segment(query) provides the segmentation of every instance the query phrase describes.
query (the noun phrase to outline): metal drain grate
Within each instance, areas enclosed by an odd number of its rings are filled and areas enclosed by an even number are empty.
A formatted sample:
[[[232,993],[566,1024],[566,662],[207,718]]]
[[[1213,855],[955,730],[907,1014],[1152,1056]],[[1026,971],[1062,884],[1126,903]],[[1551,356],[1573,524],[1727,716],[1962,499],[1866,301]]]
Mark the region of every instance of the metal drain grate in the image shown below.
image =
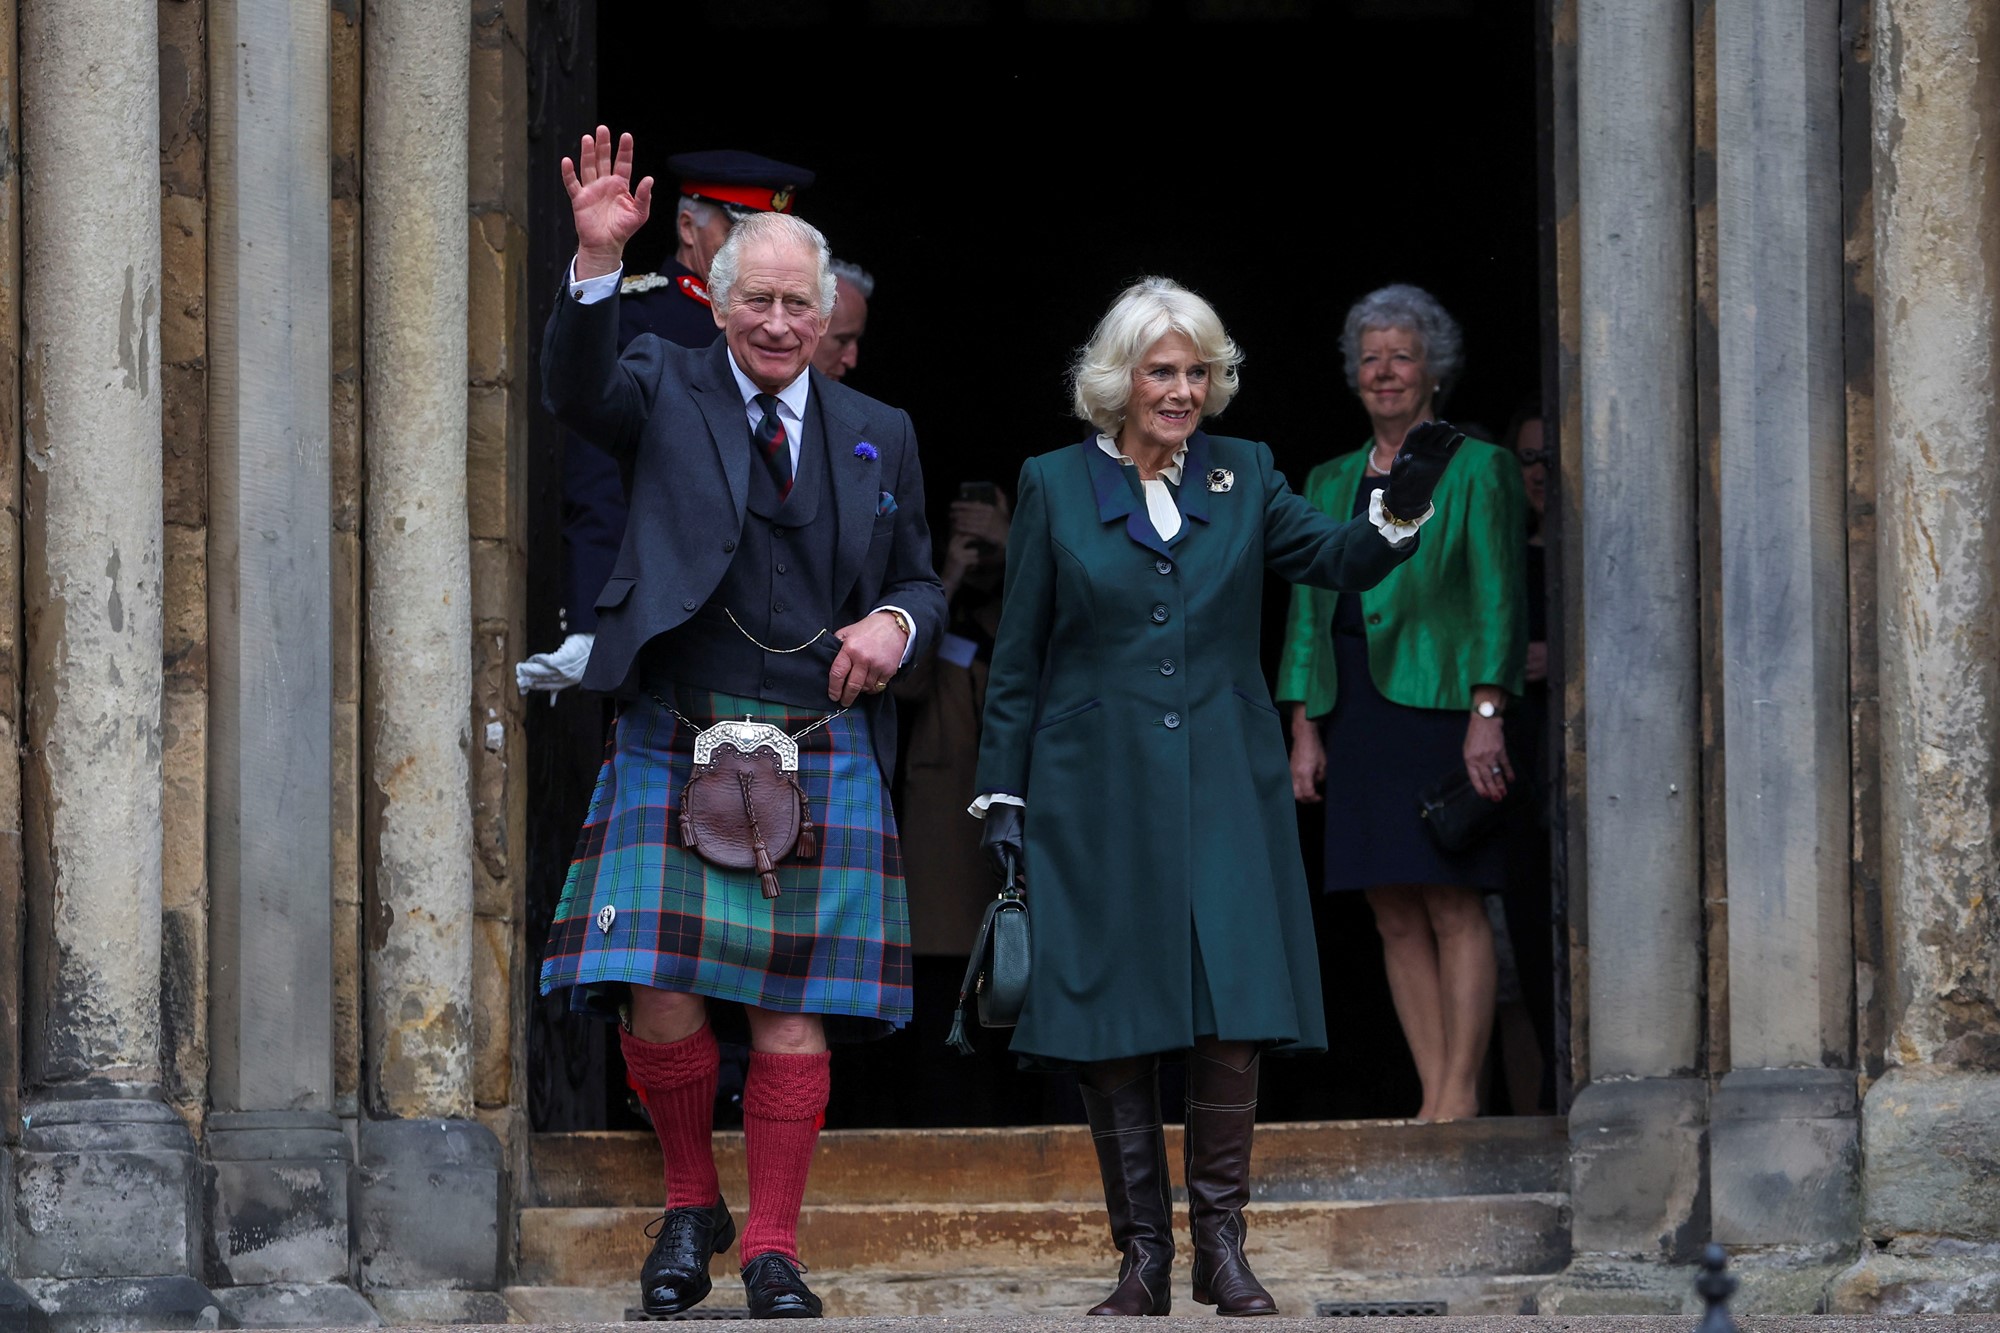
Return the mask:
[[[747,1321],[752,1318],[747,1307],[712,1307],[698,1308],[674,1315],[653,1315],[637,1307],[628,1307],[625,1312],[625,1322],[660,1322],[738,1320]]]
[[[1444,1316],[1447,1312],[1447,1303],[1441,1300],[1404,1300],[1400,1301],[1321,1301],[1315,1305],[1315,1316],[1323,1318]]]

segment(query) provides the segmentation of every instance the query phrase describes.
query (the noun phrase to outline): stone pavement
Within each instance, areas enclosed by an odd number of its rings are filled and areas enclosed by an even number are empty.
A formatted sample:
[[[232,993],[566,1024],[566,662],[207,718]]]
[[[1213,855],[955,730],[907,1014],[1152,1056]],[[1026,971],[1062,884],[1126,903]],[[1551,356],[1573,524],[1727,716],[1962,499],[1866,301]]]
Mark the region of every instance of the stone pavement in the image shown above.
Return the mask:
[[[1342,1319],[1279,1317],[1259,1319],[1249,1326],[1259,1333],[1283,1333],[1294,1330],[1316,1333],[1693,1333],[1699,1320],[1691,1316],[1596,1316],[1592,1317],[1470,1316]],[[1885,1317],[1744,1315],[1736,1318],[1743,1333],[2000,1333],[2000,1315],[1940,1315]],[[1008,1333],[1025,1328],[1047,1333],[1104,1333],[1103,1322],[1080,1317],[1057,1320],[1035,1320],[1012,1316],[976,1315],[838,1319],[823,1321],[831,1330],[894,1330],[898,1333]],[[638,1327],[631,1324],[518,1324],[473,1327],[465,1333],[570,1333],[577,1330],[620,1330]],[[1171,1316],[1170,1320],[1190,1321],[1216,1318],[1205,1306]],[[732,1327],[786,1328],[800,1325],[776,1321],[735,1321]]]

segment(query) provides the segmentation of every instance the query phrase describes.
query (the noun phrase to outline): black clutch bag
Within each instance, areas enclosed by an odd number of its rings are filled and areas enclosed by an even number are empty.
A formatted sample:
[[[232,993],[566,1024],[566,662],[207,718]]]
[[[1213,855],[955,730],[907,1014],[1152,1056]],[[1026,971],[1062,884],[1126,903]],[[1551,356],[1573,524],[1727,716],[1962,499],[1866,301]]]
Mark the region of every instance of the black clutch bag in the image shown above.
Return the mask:
[[[1023,886],[1017,882],[1008,886],[987,908],[974,939],[966,973],[946,1043],[966,1055],[975,1051],[964,1025],[968,999],[975,999],[980,1026],[993,1028],[1014,1027],[1026,996],[1029,966],[1029,919]]]
[[[1419,794],[1419,814],[1433,839],[1445,853],[1455,854],[1470,850],[1498,830],[1512,807],[1512,800],[1490,801],[1476,792],[1463,768],[1457,768]]]

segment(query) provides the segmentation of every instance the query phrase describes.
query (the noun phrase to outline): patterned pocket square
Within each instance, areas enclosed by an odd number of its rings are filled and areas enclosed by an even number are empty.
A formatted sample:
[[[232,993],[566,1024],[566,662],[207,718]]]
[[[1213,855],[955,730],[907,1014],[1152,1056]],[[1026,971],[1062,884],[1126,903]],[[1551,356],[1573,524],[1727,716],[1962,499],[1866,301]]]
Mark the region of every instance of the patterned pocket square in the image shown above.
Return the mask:
[[[878,517],[896,512],[898,505],[895,497],[891,492],[884,491],[879,494],[877,513]]]

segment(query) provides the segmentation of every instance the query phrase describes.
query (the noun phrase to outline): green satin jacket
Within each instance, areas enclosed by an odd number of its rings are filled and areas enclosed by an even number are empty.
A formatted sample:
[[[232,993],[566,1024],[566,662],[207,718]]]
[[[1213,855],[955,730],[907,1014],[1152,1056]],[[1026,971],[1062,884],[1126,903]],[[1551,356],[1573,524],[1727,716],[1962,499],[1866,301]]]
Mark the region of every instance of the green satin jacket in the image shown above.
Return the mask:
[[[1432,498],[1437,513],[1424,525],[1419,552],[1361,596],[1373,683],[1386,698],[1408,707],[1469,710],[1475,684],[1494,684],[1517,696],[1523,692],[1526,639],[1524,568],[1526,502],[1519,464],[1506,450],[1469,438],[1460,448]],[[1331,639],[1337,592],[1301,585],[1293,589],[1275,696],[1280,703],[1304,702],[1308,716],[1319,717],[1333,710],[1338,686]],[[1349,515],[1373,442],[1320,465],[1309,474],[1302,495],[1333,517]]]

